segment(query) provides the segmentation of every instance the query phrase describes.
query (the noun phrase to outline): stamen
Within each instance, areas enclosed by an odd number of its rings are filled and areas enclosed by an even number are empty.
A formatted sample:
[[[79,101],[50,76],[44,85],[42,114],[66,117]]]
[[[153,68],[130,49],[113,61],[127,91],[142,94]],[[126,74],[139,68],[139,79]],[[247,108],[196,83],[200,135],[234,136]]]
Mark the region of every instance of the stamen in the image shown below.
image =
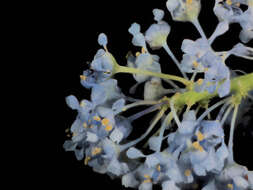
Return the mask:
[[[93,119],[97,121],[100,121],[102,119],[98,116],[94,116]]]
[[[157,165],[157,169],[160,173],[161,169],[161,166],[159,165]]]
[[[84,128],[87,128],[88,127],[86,122],[84,122],[83,125]]]
[[[85,158],[84,163],[86,165],[87,165],[91,158],[91,156],[90,158],[89,156]]]
[[[142,46],[141,53],[146,53],[146,49],[143,47]]]
[[[138,57],[141,53],[140,52],[136,52],[136,57]]]
[[[202,146],[200,145],[198,141],[194,141],[196,142],[192,143],[192,145],[195,149],[200,151],[201,152],[205,151],[204,150]]]
[[[198,141],[202,141],[204,138],[204,136],[199,130],[196,135],[198,140]]]
[[[111,131],[112,130],[112,126],[111,125],[107,125],[105,128],[106,131]]]
[[[95,147],[92,151],[92,156],[94,156],[101,153],[102,149],[99,147]]]
[[[203,79],[198,79],[197,82],[198,85],[202,85],[203,83]]]
[[[87,77],[83,75],[80,75],[80,79],[82,80],[86,80]]]
[[[104,126],[105,126],[109,124],[109,119],[105,118],[101,121]]]
[[[142,182],[145,183],[150,183],[151,181],[151,179],[149,175],[145,174],[144,177],[145,178],[147,178]]]
[[[233,184],[227,184],[227,186],[229,189],[233,189]]]
[[[186,0],[186,4],[189,4],[187,5],[192,4],[192,0]]]
[[[231,5],[232,5],[232,1],[230,0],[226,0],[226,4]]]
[[[196,60],[193,62],[193,65],[196,69],[199,65],[199,64]]]
[[[81,107],[84,107],[85,106],[85,102],[83,100],[80,104]]]
[[[186,169],[184,173],[185,176],[189,177],[191,174],[191,170],[190,169]]]

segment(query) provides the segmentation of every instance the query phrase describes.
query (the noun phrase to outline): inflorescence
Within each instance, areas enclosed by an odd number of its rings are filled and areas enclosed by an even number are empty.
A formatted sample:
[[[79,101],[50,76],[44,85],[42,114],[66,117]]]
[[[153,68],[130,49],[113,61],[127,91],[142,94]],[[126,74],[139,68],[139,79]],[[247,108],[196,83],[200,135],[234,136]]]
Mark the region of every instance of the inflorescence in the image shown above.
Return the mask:
[[[204,181],[203,190],[228,189],[253,189],[253,172],[235,162],[233,156],[233,136],[239,105],[246,98],[252,98],[253,86],[253,73],[232,77],[232,70],[225,64],[228,56],[233,55],[246,59],[253,60],[253,48],[243,44],[253,39],[253,0],[215,0],[214,14],[218,17],[219,22],[213,34],[208,38],[203,31],[198,21],[198,17],[201,7],[200,0],[168,0],[166,6],[174,21],[191,22],[199,32],[200,38],[194,41],[189,39],[183,40],[181,48],[184,54],[181,61],[177,60],[167,43],[167,39],[172,27],[164,20],[164,10],[154,9],[153,13],[155,22],[142,34],[140,24],[133,23],[128,30],[132,37],[132,44],[141,48],[139,53],[127,55],[127,66],[120,66],[107,48],[107,36],[103,33],[98,36],[98,42],[103,48],[99,49],[90,65],[90,69],[84,71],[80,77],[82,86],[91,90],[91,100],[83,100],[79,102],[76,97],[72,95],[67,97],[66,101],[69,107],[79,113],[71,127],[72,138],[64,143],[65,151],[74,151],[77,160],[83,160],[85,165],[89,165],[96,172],[109,175],[113,178],[117,177],[121,178],[123,186],[145,190],[151,190],[154,184],[160,184],[163,190],[173,190],[189,188],[197,188],[199,180]],[[242,29],[239,37],[242,43],[238,43],[231,50],[219,52],[213,50],[211,46],[215,39],[229,30],[229,23],[239,23]],[[137,83],[130,89],[133,94],[138,84],[145,83],[142,101],[124,95],[113,77],[118,73],[130,73]],[[183,77],[162,73],[158,56],[150,53],[148,47],[152,50],[163,48],[175,63]],[[134,140],[127,140],[133,129],[132,122],[151,112],[156,112],[154,117],[146,128],[146,132]],[[142,149],[137,149],[136,145],[147,137],[153,129],[157,129],[156,133],[151,136],[143,148],[147,148],[153,153],[144,154]],[[223,126],[229,115],[232,115],[228,145],[224,141],[224,135]],[[129,117],[125,117],[121,114],[142,104],[149,107]],[[220,97],[219,101],[210,106],[210,100],[214,97]],[[210,113],[220,107],[216,118],[211,117]],[[168,89],[163,87],[162,80],[168,83],[172,87]],[[241,4],[248,7],[244,12],[240,7]],[[183,88],[178,86],[175,81],[182,83]],[[167,141],[167,147],[163,148],[163,143]],[[206,109],[200,115],[200,108]],[[172,132],[168,132],[173,127],[177,129]],[[197,78],[199,72],[203,78]]]

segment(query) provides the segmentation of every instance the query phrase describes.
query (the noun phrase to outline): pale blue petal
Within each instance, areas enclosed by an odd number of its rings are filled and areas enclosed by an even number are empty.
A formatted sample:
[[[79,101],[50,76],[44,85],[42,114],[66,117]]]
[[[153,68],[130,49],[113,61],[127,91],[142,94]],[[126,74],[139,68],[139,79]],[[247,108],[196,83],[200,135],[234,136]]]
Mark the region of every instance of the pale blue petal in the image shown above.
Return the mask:
[[[154,151],[159,151],[161,142],[161,138],[159,137],[151,137],[149,140],[149,148]]]
[[[249,59],[253,60],[253,48],[249,47],[246,46],[240,43],[239,43],[235,45],[230,52],[231,53],[236,56],[241,57],[248,59]]]
[[[180,190],[176,185],[174,181],[170,180],[168,180],[162,183],[162,190]]]
[[[78,110],[80,106],[79,103],[79,102],[75,96],[73,95],[69,95],[71,96],[66,97],[66,102],[69,107],[74,110]]]
[[[107,168],[107,171],[117,176],[123,175],[122,174],[122,172],[121,163],[115,158],[111,160]]]
[[[139,183],[136,179],[133,173],[129,173],[125,175],[122,177],[122,185],[127,188],[129,187],[130,188],[135,188],[137,187]]]
[[[122,138],[123,140],[124,134],[117,128],[115,128],[110,135],[110,139],[114,142],[118,144],[120,141],[121,143]]]
[[[128,28],[129,33],[132,33],[130,34],[135,35],[140,32],[140,25],[137,23],[133,23],[129,29]]]
[[[87,135],[87,137],[86,141],[93,143],[97,142],[98,140],[98,136],[94,133],[88,131],[86,135]]]
[[[125,105],[125,100],[122,98],[113,103],[112,108],[112,109],[114,113],[118,113],[122,111],[122,110]]]
[[[99,45],[104,46],[106,46],[108,42],[107,37],[104,33],[101,33],[100,35],[99,33],[98,40]]]
[[[128,149],[126,153],[129,158],[134,159],[142,157],[146,157],[145,156],[142,152],[137,149],[133,147],[132,147]]]
[[[139,187],[138,189],[141,190],[152,190],[152,183],[142,183]]]
[[[205,176],[206,175],[206,171],[205,168],[198,164],[195,164],[193,167],[193,169],[196,175],[201,176]]]
[[[237,176],[233,178],[233,181],[237,187],[243,189],[247,189],[249,187],[249,183],[248,182],[244,177],[240,176]]]
[[[66,151],[74,151],[76,149],[77,143],[74,143],[74,142],[70,140],[66,140],[63,145],[63,147],[65,150]]]
[[[145,163],[149,168],[154,167],[158,164],[159,164],[160,161],[159,160],[156,156],[157,155],[154,154],[147,156],[145,162]]]
[[[249,41],[253,39],[253,31],[247,30],[242,30],[239,35],[240,40],[244,43],[248,43]]]
[[[164,16],[164,11],[160,9],[153,9],[154,20],[156,20],[158,22],[162,20]]]
[[[105,88],[104,87],[100,85],[97,85],[92,88],[91,98],[92,102],[96,105],[103,104],[106,100],[107,97],[105,96],[106,92]]]

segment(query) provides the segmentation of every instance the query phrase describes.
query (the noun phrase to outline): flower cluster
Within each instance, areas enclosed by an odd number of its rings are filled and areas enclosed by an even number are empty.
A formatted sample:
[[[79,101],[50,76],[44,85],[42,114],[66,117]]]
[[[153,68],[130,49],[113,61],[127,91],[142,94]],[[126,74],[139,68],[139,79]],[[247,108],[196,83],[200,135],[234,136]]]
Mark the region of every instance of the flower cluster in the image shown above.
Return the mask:
[[[236,80],[232,81],[232,71],[226,64],[226,60],[231,54],[246,59],[253,60],[253,48],[243,44],[250,41],[253,37],[253,0],[215,0],[214,12],[219,19],[219,23],[210,38],[206,37],[198,21],[198,16],[201,9],[200,0],[168,0],[166,6],[174,21],[192,22],[200,34],[200,38],[194,41],[189,39],[183,40],[181,48],[183,52],[182,60],[178,61],[167,44],[167,38],[172,27],[164,20],[164,10],[154,9],[153,13],[155,22],[142,34],[140,24],[134,23],[129,27],[129,32],[132,36],[132,42],[134,46],[140,47],[140,52],[127,55],[127,66],[120,66],[107,48],[108,37],[103,33],[98,36],[98,42],[103,48],[98,50],[91,63],[89,69],[84,71],[80,77],[82,86],[91,90],[90,100],[78,100],[75,96],[71,95],[66,98],[66,102],[69,107],[77,112],[77,117],[70,129],[71,139],[65,141],[63,146],[66,151],[73,151],[78,160],[83,160],[85,165],[89,165],[96,172],[109,175],[113,178],[119,176],[122,180],[122,186],[136,188],[140,190],[152,190],[153,185],[158,184],[165,190],[171,190],[195,188],[199,185],[199,180],[204,181],[203,190],[228,189],[253,189],[253,172],[235,162],[233,156],[233,136],[237,114],[241,100],[247,97],[252,98],[253,82],[252,73]],[[239,37],[242,43],[238,43],[230,51],[217,52],[210,46],[215,39],[229,30],[229,23],[238,23],[243,27]],[[137,83],[130,89],[130,93],[135,93],[135,89],[140,83],[144,83],[143,100],[135,99],[122,93],[114,76],[117,73],[130,73]],[[173,60],[184,77],[162,73],[159,56],[149,53],[149,46],[151,50],[163,48]],[[147,128],[145,133],[135,140],[128,140],[129,136],[134,129],[134,121],[147,114],[155,111],[157,112]],[[124,117],[122,113],[141,104],[149,107],[128,117]],[[229,116],[231,117],[229,143],[225,144],[223,127]],[[209,99],[218,96],[223,99],[210,106]],[[150,135],[142,150],[135,147],[138,143],[145,140]],[[162,84],[162,79],[173,87],[166,89]],[[216,118],[211,112],[221,106],[220,110]],[[181,88],[172,81],[181,82],[186,88]],[[195,79],[198,73],[203,73],[204,78]],[[241,3],[248,8],[244,12],[240,7]],[[144,149],[149,149],[150,154],[145,153]],[[204,108],[203,114],[198,113]],[[187,79],[191,74],[191,80]],[[156,129],[155,133],[151,134]]]

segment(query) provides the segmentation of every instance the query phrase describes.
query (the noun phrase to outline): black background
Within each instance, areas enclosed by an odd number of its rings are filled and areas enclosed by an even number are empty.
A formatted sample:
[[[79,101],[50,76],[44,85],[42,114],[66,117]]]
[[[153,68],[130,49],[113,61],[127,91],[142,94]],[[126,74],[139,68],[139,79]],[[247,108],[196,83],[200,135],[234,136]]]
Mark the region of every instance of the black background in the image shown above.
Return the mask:
[[[191,23],[173,22],[165,5],[167,1],[147,1],[141,0],[135,1],[131,1],[89,1],[81,3],[67,2],[66,3],[60,2],[54,8],[53,28],[56,28],[55,38],[57,45],[55,52],[58,55],[54,64],[57,68],[57,72],[61,75],[58,85],[61,89],[60,106],[57,116],[58,121],[57,128],[57,140],[56,145],[57,157],[56,164],[59,172],[65,176],[64,183],[72,185],[82,184],[84,189],[100,189],[102,184],[104,189],[124,189],[120,184],[120,180],[116,180],[112,181],[108,176],[94,173],[89,167],[83,165],[83,162],[78,162],[72,152],[64,152],[62,145],[67,138],[65,129],[69,128],[74,120],[76,115],[74,111],[68,108],[65,103],[65,97],[71,94],[76,95],[79,100],[86,98],[89,99],[89,91],[81,86],[79,77],[83,70],[87,68],[87,61],[92,61],[94,55],[99,47],[97,40],[98,34],[102,32],[106,33],[108,37],[108,49],[115,57],[119,64],[125,65],[126,61],[125,56],[130,49],[135,53],[138,49],[131,44],[132,37],[128,32],[129,26],[134,22],[141,24],[143,33],[153,22],[152,8],[159,8],[165,10],[165,19],[171,26],[171,32],[168,38],[168,44],[179,60],[181,60],[182,53],[180,49],[183,38],[196,39],[200,37],[198,33]],[[237,129],[235,133],[235,159],[240,163],[248,166],[252,170],[251,165],[253,158],[249,151],[249,145],[252,145],[252,136],[249,134],[252,129],[252,120],[246,130],[243,128]],[[218,20],[212,12],[214,1],[202,0],[202,10],[199,17],[202,26],[207,36],[210,36],[214,30]],[[228,50],[239,41],[238,36],[241,28],[238,25],[232,24],[229,31],[214,42],[213,47],[216,51]],[[179,74],[172,61],[163,50],[155,50],[153,54],[158,54],[161,58],[161,64],[164,73]],[[249,72],[250,62],[234,57],[227,59],[227,65],[233,69],[240,69]],[[117,76],[122,91],[127,94],[129,87],[135,83],[132,76],[124,74],[121,76]],[[139,92],[142,91],[140,87]]]

